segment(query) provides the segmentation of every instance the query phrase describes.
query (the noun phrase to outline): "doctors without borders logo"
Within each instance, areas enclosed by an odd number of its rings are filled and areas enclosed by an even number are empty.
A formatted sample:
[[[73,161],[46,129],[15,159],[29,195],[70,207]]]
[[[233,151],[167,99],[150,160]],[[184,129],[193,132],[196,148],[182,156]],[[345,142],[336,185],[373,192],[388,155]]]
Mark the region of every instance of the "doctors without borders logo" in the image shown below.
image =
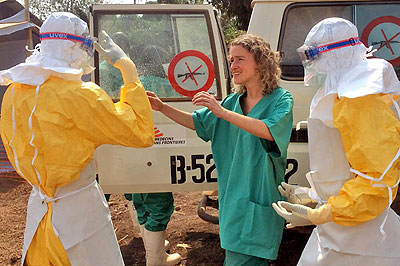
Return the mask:
[[[155,138],[159,138],[163,136],[163,133],[156,127],[154,128],[155,134]]]
[[[170,147],[185,146],[186,144],[186,129],[179,125],[175,125],[161,124],[154,127],[155,137],[155,141],[154,146],[163,147]]]

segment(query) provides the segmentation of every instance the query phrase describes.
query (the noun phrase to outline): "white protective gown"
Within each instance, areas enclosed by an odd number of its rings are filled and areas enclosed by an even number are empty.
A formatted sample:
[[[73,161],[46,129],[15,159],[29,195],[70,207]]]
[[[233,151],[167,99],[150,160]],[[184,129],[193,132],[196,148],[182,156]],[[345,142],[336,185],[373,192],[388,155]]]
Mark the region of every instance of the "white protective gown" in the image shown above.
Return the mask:
[[[381,180],[373,184],[368,176],[363,174],[361,169],[353,169],[349,162],[356,164],[353,151],[372,152],[375,139],[373,135],[368,141],[356,139],[359,134],[374,133],[395,137],[398,126],[399,112],[398,104],[393,101],[392,109],[395,118],[389,109],[386,114],[391,118],[386,121],[397,121],[390,125],[386,125],[381,128],[370,128],[374,121],[367,121],[347,130],[352,132],[344,132],[335,127],[337,121],[333,111],[335,101],[346,101],[349,107],[356,100],[400,94],[400,84],[392,65],[383,59],[367,59],[367,49],[362,43],[330,50],[319,55],[305,70],[305,81],[316,81],[310,83],[321,87],[312,100],[308,122],[308,134],[310,165],[311,172],[307,177],[314,193],[309,193],[312,198],[322,204],[331,203],[333,221],[319,225],[314,229],[298,263],[299,266],[317,266],[344,265],[348,266],[383,265],[400,265],[400,222],[399,217],[390,207],[393,198],[392,191],[397,187],[400,177],[395,176],[389,186]],[[316,24],[307,35],[304,46],[321,46],[359,37],[356,26],[349,21],[341,18],[327,18]],[[379,148],[384,151],[384,145],[390,145],[390,155],[378,155],[384,163],[380,165],[364,154],[357,154],[357,165],[371,165],[368,169],[375,175],[384,177],[386,172],[379,169],[390,169],[398,166],[400,147],[396,146],[399,142],[397,137],[395,141],[385,140]],[[351,187],[347,186],[347,194],[343,193],[343,188],[352,180],[355,185],[358,177],[366,184],[364,192],[358,191],[359,198],[351,194]],[[376,195],[386,206],[368,203],[363,201],[365,195]],[[334,200],[341,198],[341,222],[334,223],[339,209]],[[372,207],[380,210],[386,208],[382,213],[368,212]],[[352,110],[354,117],[363,115],[362,111]],[[341,119],[346,119],[347,124],[351,123],[351,119],[342,116]],[[346,157],[349,150],[353,152],[351,158]],[[318,84],[322,77],[326,78],[322,84]],[[371,110],[377,106],[372,106],[367,111],[377,113]],[[362,207],[362,212],[356,214],[360,207]],[[348,206],[349,211],[342,211]],[[345,221],[347,225],[339,225]],[[343,195],[350,195],[347,199]],[[359,128],[368,125],[368,128]],[[369,136],[374,134],[362,135]]]
[[[399,216],[390,208],[376,218],[356,226],[344,226],[331,222],[316,226],[310,237],[298,263],[299,266],[316,266],[339,265],[343,266],[390,265],[400,265],[399,241],[400,233],[400,223]],[[338,130],[333,126],[332,115],[332,110],[335,94],[324,95],[321,89],[315,96],[313,100],[315,104],[308,122],[308,134],[311,176],[309,180],[311,186],[318,196],[317,200],[327,203],[329,197],[338,194],[343,185],[352,175],[341,141],[341,137]],[[382,223],[386,237],[382,236],[381,227]]]

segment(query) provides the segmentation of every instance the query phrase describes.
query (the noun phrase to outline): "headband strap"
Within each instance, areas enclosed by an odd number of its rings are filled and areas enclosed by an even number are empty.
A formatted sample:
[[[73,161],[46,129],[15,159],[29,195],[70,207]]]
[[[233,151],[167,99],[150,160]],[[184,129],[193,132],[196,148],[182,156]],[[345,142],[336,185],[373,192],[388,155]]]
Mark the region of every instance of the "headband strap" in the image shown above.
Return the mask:
[[[306,51],[306,54],[309,59],[310,57],[310,59],[319,54],[330,51],[336,49],[345,47],[350,46],[361,44],[361,42],[358,37],[354,37],[356,38],[352,38],[345,40],[316,47],[317,48],[310,49]]]
[[[40,34],[40,40],[54,39],[69,40],[75,42],[82,43],[84,42],[86,38],[81,36],[66,33],[58,32],[46,32]]]

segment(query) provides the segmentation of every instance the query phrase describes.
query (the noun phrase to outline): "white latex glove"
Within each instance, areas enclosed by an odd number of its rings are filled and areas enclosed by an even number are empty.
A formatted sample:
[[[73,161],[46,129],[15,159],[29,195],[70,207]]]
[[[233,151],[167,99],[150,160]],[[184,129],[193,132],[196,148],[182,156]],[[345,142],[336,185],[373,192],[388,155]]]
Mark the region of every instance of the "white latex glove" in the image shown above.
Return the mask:
[[[97,42],[93,43],[95,48],[98,53],[104,57],[107,62],[120,70],[123,78],[124,84],[129,84],[127,83],[135,82],[139,80],[136,67],[132,60],[128,57],[122,49],[116,44],[114,42],[108,34],[104,31],[102,31],[103,39],[102,43],[105,47],[105,49]],[[120,101],[124,103],[126,91],[124,87],[120,94]]]
[[[289,223],[285,226],[288,228],[293,228],[299,226],[304,226],[313,225],[313,224],[307,217],[307,211],[304,212],[306,213],[305,217],[302,215],[297,215],[293,212],[289,212],[285,206],[286,204],[290,204],[290,203],[282,201],[278,201],[280,202],[274,203],[272,205],[273,209],[277,212],[276,213],[286,220]],[[298,206],[302,206],[306,208],[309,208],[302,205],[298,205]]]
[[[283,182],[278,187],[278,189],[282,196],[286,197],[290,203],[299,204],[305,205],[313,202],[313,200],[309,197],[308,192],[309,188],[303,187],[297,185],[293,185]]]
[[[101,45],[97,42],[94,43],[94,46],[97,52],[104,57],[105,60],[110,64],[114,66],[116,62],[120,59],[124,57],[128,57],[122,49],[116,44],[114,42],[110,36],[103,30],[102,33],[102,38]]]
[[[293,204],[279,200],[278,205],[286,210],[285,212],[280,208],[281,213],[285,213],[285,214],[290,213],[294,216],[301,219],[306,220],[311,224],[317,225],[326,223],[327,222],[332,221],[332,208],[329,203],[322,206],[318,208],[312,208],[299,204]],[[274,208],[281,217],[285,218]],[[290,220],[286,220],[290,222]]]

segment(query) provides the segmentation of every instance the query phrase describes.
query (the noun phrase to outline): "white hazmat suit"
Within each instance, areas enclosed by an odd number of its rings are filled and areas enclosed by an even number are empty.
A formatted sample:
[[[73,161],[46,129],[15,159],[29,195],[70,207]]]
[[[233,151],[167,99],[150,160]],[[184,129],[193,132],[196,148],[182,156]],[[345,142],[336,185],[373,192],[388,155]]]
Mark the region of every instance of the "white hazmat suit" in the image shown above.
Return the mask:
[[[316,209],[305,206],[300,202],[280,202],[274,205],[275,210],[293,226],[311,224],[317,224],[303,252],[298,265],[306,266],[345,265],[400,265],[399,241],[400,233],[400,221],[398,215],[389,207],[395,197],[400,176],[400,126],[397,100],[400,93],[400,85],[392,65],[383,59],[367,59],[367,49],[358,40],[357,28],[349,21],[339,18],[329,18],[320,22],[312,28],[305,40],[305,47],[317,47],[322,52],[315,58],[311,58],[305,69],[305,81],[309,82],[324,81],[312,100],[308,122],[310,166],[311,171],[307,176],[311,188],[309,195],[312,200],[318,202]],[[343,46],[332,49],[328,46],[343,41]],[[295,198],[289,195],[288,199]]]

